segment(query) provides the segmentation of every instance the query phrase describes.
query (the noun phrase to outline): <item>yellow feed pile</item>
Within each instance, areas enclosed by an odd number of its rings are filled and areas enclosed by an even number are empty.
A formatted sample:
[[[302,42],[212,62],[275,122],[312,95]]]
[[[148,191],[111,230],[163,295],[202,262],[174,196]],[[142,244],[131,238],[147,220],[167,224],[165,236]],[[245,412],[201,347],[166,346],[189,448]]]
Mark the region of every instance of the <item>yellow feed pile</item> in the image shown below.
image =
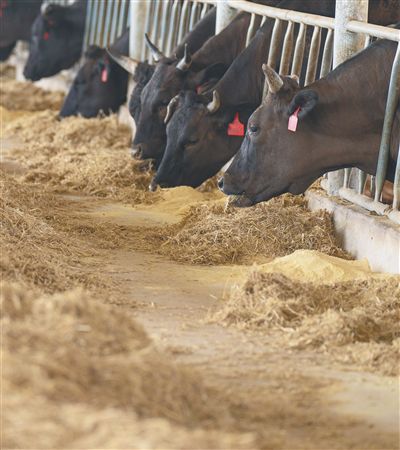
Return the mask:
[[[389,375],[399,374],[400,350],[400,276],[373,276],[369,270],[369,276],[357,275],[357,269],[354,278],[329,282],[329,278],[317,280],[315,274],[311,274],[312,282],[308,281],[306,275],[302,281],[290,276],[290,270],[284,275],[282,270],[266,271],[261,267],[253,270],[248,276],[244,283],[235,286],[219,310],[211,315],[211,320],[228,325],[235,325],[241,328],[257,330],[269,334],[277,330],[284,331],[283,344],[295,348],[317,348],[334,353],[342,361],[352,361]],[[347,262],[351,273],[353,262]]]
[[[64,98],[64,94],[61,92],[50,92],[42,89],[29,82],[17,82],[17,81],[1,77],[0,80],[0,105],[10,110],[38,111],[49,110],[59,111],[62,105]]]

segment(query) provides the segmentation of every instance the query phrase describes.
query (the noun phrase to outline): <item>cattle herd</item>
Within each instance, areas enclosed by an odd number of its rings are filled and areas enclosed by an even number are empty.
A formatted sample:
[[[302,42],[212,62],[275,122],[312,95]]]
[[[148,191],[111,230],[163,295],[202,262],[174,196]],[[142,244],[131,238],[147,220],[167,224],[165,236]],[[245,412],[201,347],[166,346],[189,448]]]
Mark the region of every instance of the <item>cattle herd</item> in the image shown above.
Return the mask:
[[[132,157],[142,160],[153,160],[156,171],[150,189],[184,185],[196,187],[219,172],[232,159],[218,186],[225,194],[234,196],[233,202],[240,206],[249,206],[287,192],[299,195],[324,173],[346,167],[357,167],[371,174],[375,174],[391,70],[397,46],[394,41],[378,40],[325,76],[304,87],[308,57],[304,58],[299,76],[280,76],[275,68],[267,64],[274,23],[272,19],[266,19],[246,48],[246,38],[251,15],[240,12],[225,29],[215,36],[216,11],[213,7],[175,49],[172,56],[165,56],[146,35],[146,42],[152,53],[154,64],[133,61],[129,56],[129,28],[107,49],[90,46],[62,107],[59,116],[81,115],[88,118],[117,111],[125,102],[129,76],[133,76],[136,84],[129,101],[129,110],[136,124],[136,131],[132,146]],[[1,2],[0,58],[6,61],[17,40],[29,41],[29,55],[23,75],[33,81],[54,75],[80,61],[83,42],[87,1],[79,0],[70,6],[42,5],[42,0]],[[265,0],[257,3],[324,16],[335,17],[335,0]],[[369,0],[369,23],[400,27],[400,0]],[[398,154],[400,135],[400,109],[398,107],[392,132],[387,180],[393,181]],[[306,52],[310,48],[311,32],[306,34]],[[317,65],[321,68],[322,50]]]

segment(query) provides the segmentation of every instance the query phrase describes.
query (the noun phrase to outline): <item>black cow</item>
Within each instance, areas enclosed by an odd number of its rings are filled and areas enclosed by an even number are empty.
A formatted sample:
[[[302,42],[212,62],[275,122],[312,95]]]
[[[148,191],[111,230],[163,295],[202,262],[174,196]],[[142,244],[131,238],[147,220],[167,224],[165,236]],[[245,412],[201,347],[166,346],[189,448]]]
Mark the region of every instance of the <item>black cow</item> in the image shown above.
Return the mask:
[[[87,4],[87,0],[80,0],[69,6],[63,6],[55,4],[48,5],[42,13],[38,16],[33,24],[31,34],[29,56],[24,71],[24,76],[28,79],[36,81],[44,77],[50,77],[65,69],[71,68],[81,57],[85,25],[85,21]]]
[[[29,41],[30,37],[30,29],[36,17],[40,12],[42,0],[32,0],[28,2],[25,0],[0,0],[0,61],[5,61],[9,56],[18,40]]]
[[[382,39],[339,66],[326,77],[302,89],[292,79],[281,77],[272,69],[264,64],[263,68],[269,89],[265,102],[250,118],[246,136],[238,153],[220,183],[220,187],[226,194],[239,196],[235,199],[236,206],[249,206],[287,192],[301,194],[323,173],[347,167],[356,167],[371,174],[375,174],[391,69],[398,43]],[[392,131],[387,179],[393,181],[398,154],[400,137],[400,106],[398,106]]]
[[[149,101],[148,97],[156,97],[160,90],[160,86],[163,93],[168,95],[164,88],[170,84],[171,80],[174,76],[179,80],[188,72],[183,62],[178,70],[176,66],[180,60],[184,61],[190,58],[189,53],[197,51],[209,37],[213,35],[215,29],[216,11],[214,7],[194,28],[185,38],[183,42],[175,49],[173,58],[168,58],[163,55],[154,44],[152,44],[146,35],[146,43],[150,48],[156,64],[151,78],[141,90],[135,90],[132,94],[130,102],[130,112],[136,123],[137,127],[134,144],[134,148],[132,154],[138,156],[136,144],[146,132],[146,128],[151,128],[150,148],[153,148],[155,152],[159,151],[159,128],[162,123],[163,119],[158,117],[158,111],[162,104],[155,103],[149,105]],[[117,54],[111,51],[110,55],[129,72],[134,74],[136,70],[136,62],[128,58],[122,58]],[[163,110],[172,97],[173,95],[164,100]],[[137,104],[140,104],[140,114],[138,114]],[[161,134],[165,135],[165,128],[164,126]],[[137,97],[140,92],[140,101]],[[144,145],[141,150],[145,150]],[[142,152],[147,155],[146,151]]]
[[[198,96],[191,93],[182,93],[173,105],[176,109],[167,128],[167,146],[164,157],[152,185],[160,185],[166,187],[181,185],[197,186],[220,170],[222,166],[232,158],[238,150],[243,139],[245,126],[250,115],[261,103],[264,81],[261,65],[267,58],[272,30],[272,21],[267,20],[249,46],[235,61],[222,79],[215,87],[214,100],[211,95]],[[310,0],[306,2],[299,0],[283,0],[278,7],[329,16],[334,16],[335,4],[332,0]],[[385,24],[394,22],[397,14],[397,21],[400,13],[398,1],[379,0],[370,2],[370,20],[376,23]]]
[[[128,75],[126,71],[110,58],[105,49],[96,46],[92,46],[85,52],[85,62],[78,72],[61,109],[60,116],[65,117],[79,114],[86,118],[95,117],[101,112],[107,114],[118,111],[119,107],[125,103],[127,94]],[[111,50],[123,55],[129,55],[129,29],[127,29],[119,39],[112,45]]]

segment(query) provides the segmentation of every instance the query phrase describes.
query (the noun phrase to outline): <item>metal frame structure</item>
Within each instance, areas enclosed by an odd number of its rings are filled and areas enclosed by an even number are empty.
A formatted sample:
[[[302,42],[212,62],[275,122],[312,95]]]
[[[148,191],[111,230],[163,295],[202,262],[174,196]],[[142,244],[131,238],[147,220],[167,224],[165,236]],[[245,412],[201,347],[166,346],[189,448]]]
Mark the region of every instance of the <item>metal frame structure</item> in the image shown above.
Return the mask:
[[[98,1],[88,0],[88,9],[85,39],[85,48],[93,43],[102,46],[109,45],[120,35],[129,22],[133,25],[130,31],[130,54],[137,62],[147,60],[153,62],[152,57],[144,42],[144,33],[148,33],[151,39],[167,56],[171,56],[173,49],[206,13],[216,4],[217,9],[216,32],[221,31],[240,10],[252,14],[246,42],[248,44],[259,26],[268,18],[275,20],[268,58],[268,64],[277,68],[282,75],[294,74],[300,76],[304,58],[308,58],[304,85],[311,83],[317,78],[325,76],[330,70],[370,43],[371,38],[389,39],[400,42],[400,30],[367,23],[368,3],[363,0],[349,0],[345,2],[337,2],[335,19],[262,5],[244,0],[138,0],[131,2],[127,0],[108,0]],[[363,192],[366,175],[358,171],[358,187],[350,188],[350,169],[329,173],[324,181],[324,185],[330,195],[338,195],[358,205],[382,215],[387,215],[400,225],[400,161],[397,162],[394,187],[394,201],[391,207],[380,202],[389,156],[389,145],[394,116],[400,93],[400,43],[398,48],[392,70],[379,155],[379,159],[375,182],[374,200],[366,197]],[[305,52],[306,34],[309,26],[313,28],[310,47],[307,56]]]

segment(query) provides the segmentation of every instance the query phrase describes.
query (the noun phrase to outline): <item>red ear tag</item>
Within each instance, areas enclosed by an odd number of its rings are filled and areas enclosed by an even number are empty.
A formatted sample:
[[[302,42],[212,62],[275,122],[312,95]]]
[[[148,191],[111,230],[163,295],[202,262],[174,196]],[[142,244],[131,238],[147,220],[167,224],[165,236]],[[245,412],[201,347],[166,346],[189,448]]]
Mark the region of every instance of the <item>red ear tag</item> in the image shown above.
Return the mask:
[[[296,132],[298,123],[298,115],[301,109],[299,106],[289,118],[288,125],[288,130],[294,132]]]
[[[238,111],[235,115],[234,119],[228,126],[227,136],[236,136],[243,137],[245,134],[245,129],[244,124],[240,122],[239,115]]]
[[[101,80],[103,83],[107,83],[108,79],[108,72],[107,68],[104,68],[101,73]]]
[[[196,92],[197,94],[201,94],[201,86],[197,86],[196,88]]]
[[[44,40],[48,40],[49,38],[49,32],[44,32],[43,37]]]

